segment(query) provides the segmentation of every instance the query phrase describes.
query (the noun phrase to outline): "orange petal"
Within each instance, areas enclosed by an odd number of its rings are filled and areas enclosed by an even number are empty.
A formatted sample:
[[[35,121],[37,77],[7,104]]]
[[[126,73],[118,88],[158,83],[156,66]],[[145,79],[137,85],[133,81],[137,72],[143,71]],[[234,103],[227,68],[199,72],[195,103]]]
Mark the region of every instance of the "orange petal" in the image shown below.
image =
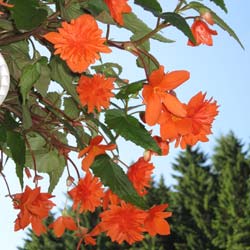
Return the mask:
[[[170,227],[167,221],[162,218],[157,218],[155,221],[155,225],[154,225],[158,234],[163,235],[169,235],[170,233]]]
[[[145,115],[145,119],[147,124],[151,126],[155,125],[158,121],[160,116],[162,104],[161,103],[161,99],[158,95],[154,94],[152,94],[150,98],[149,98],[146,106]]]
[[[149,84],[153,86],[157,86],[162,82],[164,75],[164,67],[162,66],[160,66],[159,69],[155,70],[150,74],[149,79]]]
[[[190,74],[188,71],[182,70],[178,70],[180,71],[173,71],[169,73],[166,74],[160,84],[159,87],[165,90],[171,90],[176,88],[180,85],[186,81],[190,78]]]
[[[173,114],[180,117],[185,117],[187,113],[185,106],[174,96],[170,94],[166,93],[162,99],[163,102],[167,109]]]

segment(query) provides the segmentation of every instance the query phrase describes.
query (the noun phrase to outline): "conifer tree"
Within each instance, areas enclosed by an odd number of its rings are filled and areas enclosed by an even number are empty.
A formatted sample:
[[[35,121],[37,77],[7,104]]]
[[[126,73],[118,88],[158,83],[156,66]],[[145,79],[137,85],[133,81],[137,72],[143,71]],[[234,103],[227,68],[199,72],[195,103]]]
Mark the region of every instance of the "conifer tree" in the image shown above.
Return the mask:
[[[221,137],[218,141],[218,145],[215,149],[213,160],[213,165],[217,175],[218,192],[217,195],[217,204],[215,207],[215,217],[213,221],[213,227],[216,232],[213,243],[218,249],[235,250],[245,250],[250,247],[250,241],[244,243],[245,239],[250,238],[250,234],[248,229],[248,237],[245,236],[247,227],[249,229],[250,220],[249,213],[250,213],[249,194],[250,164],[247,158],[247,154],[243,149],[243,144],[235,136],[232,132],[229,135]]]
[[[211,242],[212,235],[211,222],[213,215],[213,205],[215,201],[215,194],[213,176],[210,172],[210,166],[206,164],[207,158],[197,147],[196,149],[188,148],[185,152],[181,153],[173,166],[177,173],[174,177],[178,182],[175,187],[176,191],[174,195],[174,202],[175,206],[173,210],[174,214],[173,230],[178,236],[174,245],[176,250],[187,249],[193,250],[202,249],[212,249]]]

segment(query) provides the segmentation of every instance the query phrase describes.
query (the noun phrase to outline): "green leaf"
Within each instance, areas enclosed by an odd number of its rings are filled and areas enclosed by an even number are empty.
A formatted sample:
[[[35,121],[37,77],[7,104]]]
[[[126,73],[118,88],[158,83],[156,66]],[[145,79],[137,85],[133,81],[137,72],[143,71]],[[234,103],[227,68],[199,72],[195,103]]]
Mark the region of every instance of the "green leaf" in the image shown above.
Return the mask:
[[[4,56],[10,72],[10,74],[17,82],[20,78],[22,69],[27,65],[31,64],[31,60],[29,54],[29,46],[27,41],[23,40],[18,42],[12,43],[5,46],[1,46],[1,53],[5,55]]]
[[[104,1],[102,0],[98,0],[92,1],[94,0],[89,0],[87,1],[86,2],[86,3],[84,7],[94,16],[98,16],[99,15],[104,11],[108,12],[108,8]]]
[[[162,11],[162,9],[160,5],[157,0],[135,0],[134,3],[153,13],[153,14],[157,13],[161,13]]]
[[[217,5],[223,10],[227,13],[228,12],[225,4],[224,0],[209,0],[215,3]]]
[[[80,113],[80,111],[77,106],[74,100],[70,97],[65,97],[63,102],[64,108],[64,112],[66,115],[72,119],[75,119],[79,117]]]
[[[32,120],[30,112],[27,104],[23,104],[22,107],[22,117],[23,127],[24,129],[28,129],[31,128],[32,124]]]
[[[114,109],[112,110],[107,110],[106,112],[105,121],[109,127],[109,128],[114,130],[117,134],[121,135],[124,139],[129,140],[142,147],[147,150],[152,150],[157,153],[161,155],[161,150],[155,141],[141,123],[139,123],[137,119],[132,116],[128,115],[126,115],[123,111]]]
[[[19,125],[12,116],[11,113],[6,111],[4,114],[4,119],[3,126],[8,130],[13,130],[19,126]]]
[[[174,26],[181,31],[195,44],[196,42],[191,30],[187,22],[186,22],[185,18],[180,15],[176,13],[168,12],[166,12],[159,15],[162,19],[164,19],[165,23],[169,23]]]
[[[144,81],[137,81],[139,82],[135,82],[127,85],[121,88],[119,92],[116,94],[116,98],[121,99],[128,99],[130,95],[132,95],[138,93],[143,87],[143,85]]]
[[[148,26],[133,13],[128,13],[130,14],[123,14],[124,24],[124,26],[123,27],[129,30],[135,35],[140,34],[140,36],[141,38],[153,30],[148,27]],[[168,43],[174,42],[175,41],[166,38],[159,34],[156,34],[151,37],[151,38],[157,40],[161,42]]]
[[[33,86],[40,76],[40,64],[38,63],[33,63],[35,64],[28,65],[23,68],[22,73],[19,84],[20,89],[22,96],[23,104],[25,104],[28,97],[29,92]]]
[[[7,130],[7,145],[10,149],[11,153],[13,159],[16,164],[16,172],[20,182],[22,189],[23,187],[23,170],[25,163],[25,142],[22,135],[20,133],[13,131],[9,130],[8,132]]]
[[[234,38],[240,45],[244,50],[244,46],[243,45],[236,34],[233,30],[233,29],[228,26],[219,16],[209,8],[206,6],[198,2],[193,1],[188,4],[187,8],[191,8],[194,9],[201,14],[205,10],[209,11],[212,15],[214,22],[218,25],[223,29],[228,32],[228,34]]]
[[[34,86],[40,94],[44,97],[46,96],[50,82],[51,78],[50,77],[50,68],[48,66],[48,59],[45,57],[40,57],[42,58],[38,61],[40,65],[40,75],[36,82],[35,82]]]
[[[93,66],[90,67],[96,71],[96,73],[100,73],[105,75],[107,77],[115,77],[119,76],[122,72],[122,66],[116,63],[108,63],[110,62],[99,65]],[[117,72],[115,70],[116,68]]]
[[[12,31],[14,28],[12,22],[9,21],[4,19],[0,19],[0,29],[7,30],[8,31]]]
[[[5,143],[7,138],[7,132],[5,127],[1,124],[0,125],[0,143]]]
[[[12,17],[14,20],[15,24],[17,28],[18,29],[22,31],[25,30],[31,30],[39,26],[46,19],[47,15],[47,11],[44,9],[39,7],[39,3],[38,0],[11,0],[10,3],[14,4],[14,7],[10,9]]]
[[[52,192],[54,188],[58,182],[64,170],[64,168],[66,164],[64,157],[58,153],[58,151],[54,149],[50,149],[47,147],[45,139],[38,134],[36,133],[31,133],[27,138],[31,146],[33,154],[35,155],[36,164],[36,168],[38,172],[42,173],[46,173],[50,176],[50,181],[49,192]],[[26,166],[27,166],[34,169],[34,165],[32,157],[30,152],[27,149],[26,154]]]
[[[60,84],[63,88],[65,90],[71,95],[76,102],[76,103],[80,104],[80,101],[76,91],[75,85],[73,83],[73,76],[63,61],[58,58],[60,57],[53,56],[50,62],[51,72],[51,79],[55,81]]]
[[[46,97],[53,105],[54,106],[58,108],[62,107],[61,106],[61,95],[59,93],[55,92],[48,92],[46,96]]]
[[[67,2],[69,1],[60,0],[58,4],[61,15],[61,17],[67,21],[71,21],[71,20],[76,18],[83,14],[82,6],[79,1],[73,1]]]
[[[144,208],[146,207],[144,200],[139,196],[133,187],[127,176],[121,168],[121,167],[116,164],[108,155],[101,155],[96,157],[94,162],[91,167],[93,171],[94,175],[100,177],[101,180],[103,184],[107,186],[116,194],[123,200],[133,204],[139,207]]]

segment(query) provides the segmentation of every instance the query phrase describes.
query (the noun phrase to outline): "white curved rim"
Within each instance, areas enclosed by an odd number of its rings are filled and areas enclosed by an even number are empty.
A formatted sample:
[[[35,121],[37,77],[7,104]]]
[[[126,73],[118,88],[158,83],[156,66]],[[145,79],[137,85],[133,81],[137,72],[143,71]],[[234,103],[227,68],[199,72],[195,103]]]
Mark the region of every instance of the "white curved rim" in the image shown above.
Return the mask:
[[[8,93],[10,84],[10,79],[9,70],[5,60],[1,53],[0,54],[0,106],[3,103]]]

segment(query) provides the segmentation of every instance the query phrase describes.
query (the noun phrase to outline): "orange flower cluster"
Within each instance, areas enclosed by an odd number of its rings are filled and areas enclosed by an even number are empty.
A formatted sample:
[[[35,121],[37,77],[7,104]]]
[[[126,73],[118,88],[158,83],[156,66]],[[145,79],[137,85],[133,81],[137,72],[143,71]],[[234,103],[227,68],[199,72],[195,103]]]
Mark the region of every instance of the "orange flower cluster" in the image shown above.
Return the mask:
[[[189,78],[189,73],[185,71],[175,71],[165,74],[163,66],[160,66],[160,68],[152,72],[149,78],[149,84],[145,85],[142,93],[146,107],[145,116],[145,122],[149,125],[160,124],[160,134],[161,138],[157,140],[162,143],[160,147],[164,145],[165,149],[164,153],[168,152],[168,142],[176,141],[176,146],[180,145],[184,149],[188,145],[194,146],[199,141],[203,142],[208,140],[207,135],[212,134],[211,127],[215,117],[218,113],[218,106],[216,102],[211,99],[206,101],[205,95],[200,92],[191,99],[188,104],[181,103],[173,93],[173,88],[175,88]],[[145,159],[150,159],[151,155],[145,157]]]
[[[197,18],[192,25],[191,28],[193,35],[196,41],[196,44],[193,44],[193,42],[189,40],[188,43],[189,46],[197,46],[201,44],[205,44],[209,46],[212,46],[213,44],[212,35],[217,35],[217,31],[210,29],[206,23],[198,18]],[[209,19],[210,24],[213,23],[213,19],[212,21],[210,16],[210,20],[207,16],[204,16],[204,20],[206,18],[208,21]]]
[[[13,195],[13,205],[15,209],[21,209],[15,221],[15,225],[14,229],[15,231],[26,228],[30,223],[35,234],[38,236],[47,231],[42,222],[42,220],[48,217],[50,211],[55,204],[52,201],[48,200],[54,196],[48,193],[40,193],[40,187],[33,189],[29,188],[31,187],[26,186],[24,192]]]
[[[112,51],[104,44],[106,39],[101,37],[102,31],[103,30],[99,29],[96,21],[91,15],[85,14],[73,19],[70,23],[62,22],[62,28],[58,28],[58,32],[50,32],[44,35],[44,38],[53,44],[55,48],[55,54],[59,54],[62,59],[65,60],[70,69],[74,72],[82,73],[84,71],[100,57],[99,53],[101,52],[108,53]]]
[[[99,112],[101,111],[101,107],[106,108],[108,108],[110,103],[109,102],[110,98],[114,96],[115,95],[111,92],[114,87],[113,83],[115,80],[115,78],[106,78],[104,75],[98,74],[91,77],[92,78],[82,75],[78,83],[77,90],[81,103],[83,106],[87,105],[88,107],[88,113],[93,113],[95,107]]]
[[[116,22],[123,27],[124,23],[122,15],[124,13],[130,13],[132,9],[131,8],[127,3],[128,0],[104,0],[104,1],[108,7],[111,15]]]
[[[105,211],[100,214],[101,221],[97,227],[99,232],[106,232],[113,242],[114,241],[118,242],[119,244],[125,241],[130,244],[143,240],[144,236],[143,233],[147,232],[154,237],[156,234],[165,235],[169,235],[170,231],[169,225],[165,219],[171,216],[171,212],[162,212],[167,208],[168,204],[164,204],[157,206],[155,206],[150,209],[146,211],[138,208],[130,204],[123,202],[122,201],[120,206],[116,205],[111,205],[108,210]]]

